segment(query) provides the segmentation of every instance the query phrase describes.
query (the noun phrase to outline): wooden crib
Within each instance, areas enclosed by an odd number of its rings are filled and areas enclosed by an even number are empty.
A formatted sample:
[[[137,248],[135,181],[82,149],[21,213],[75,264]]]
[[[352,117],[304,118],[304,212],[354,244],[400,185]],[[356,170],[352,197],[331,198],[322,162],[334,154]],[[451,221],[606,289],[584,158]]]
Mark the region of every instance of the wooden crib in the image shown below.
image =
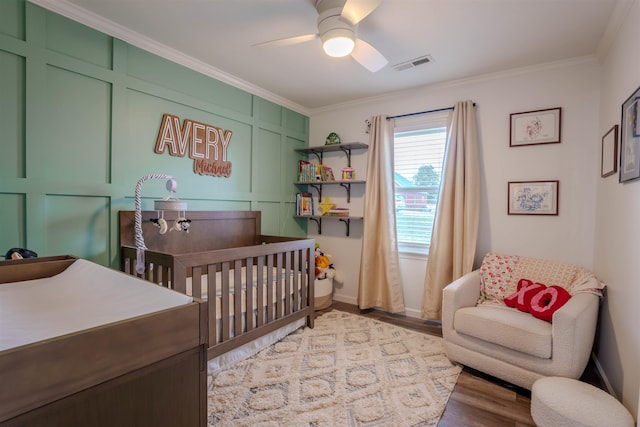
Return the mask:
[[[306,318],[306,325],[313,328],[314,314],[314,240],[261,235],[261,214],[257,211],[191,211],[186,214],[191,221],[189,233],[174,231],[161,235],[151,219],[157,218],[157,211],[143,211],[142,226],[145,243],[145,273],[136,274],[136,252],[134,234],[134,211],[120,211],[121,270],[194,297],[207,300],[208,320],[208,358],[212,359],[268,334]],[[164,217],[171,227],[176,218],[175,213],[165,212]]]

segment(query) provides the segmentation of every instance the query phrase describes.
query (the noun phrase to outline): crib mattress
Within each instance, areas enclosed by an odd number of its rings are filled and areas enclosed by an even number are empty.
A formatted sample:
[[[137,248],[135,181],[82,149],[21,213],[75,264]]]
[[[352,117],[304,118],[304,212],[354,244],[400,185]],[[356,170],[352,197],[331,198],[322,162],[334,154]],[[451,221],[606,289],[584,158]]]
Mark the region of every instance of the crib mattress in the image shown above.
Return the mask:
[[[274,302],[275,303],[277,291],[277,280],[279,279],[282,294],[284,299],[285,291],[285,281],[287,274],[289,275],[290,287],[290,297],[295,291],[300,292],[303,278],[301,271],[297,273],[297,280],[296,289],[293,287],[295,272],[291,271],[289,273],[281,271],[278,278],[278,268],[273,267],[272,286],[272,291]],[[252,278],[252,295],[253,307],[266,307],[268,303],[267,290],[266,284],[268,267],[264,266],[263,271],[263,299],[262,304],[258,304],[257,288],[258,284],[257,275],[257,268],[254,264]],[[216,287],[216,318],[220,320],[222,304],[221,301],[222,273],[217,271],[215,279]],[[230,269],[229,278],[229,291],[230,305],[229,303],[230,316],[235,315],[235,288],[234,284],[235,276],[234,271]],[[241,305],[242,313],[246,313],[247,290],[246,292],[247,280],[246,267],[242,267],[241,274]],[[208,278],[207,274],[201,275],[201,299],[208,299],[208,290],[207,288]],[[192,295],[193,286],[191,277],[187,277],[186,284],[187,294]]]
[[[279,278],[283,291],[287,275],[291,284],[296,276],[296,271],[291,270],[287,273],[286,269],[280,269],[277,267],[272,267],[272,279],[275,286]],[[201,274],[201,288],[202,298],[206,300],[208,292],[207,288],[208,274]],[[222,272],[218,271],[215,276],[216,290],[216,296],[221,297],[222,279]],[[243,266],[240,271],[241,289],[245,292],[247,283],[247,269]],[[233,269],[229,269],[229,292],[232,293],[235,291],[235,274]],[[256,289],[258,281],[258,266],[252,265],[252,287]],[[192,277],[186,277],[186,284],[187,294],[192,295]],[[263,283],[267,282],[268,274],[268,267],[263,265],[262,278]],[[300,288],[300,284],[304,277],[303,272],[297,272],[297,287]],[[280,270],[279,277],[277,271]]]
[[[0,351],[17,347],[111,323],[116,322],[191,303],[193,298],[158,286],[135,277],[79,258],[61,273],[48,278],[2,284],[0,288]]]

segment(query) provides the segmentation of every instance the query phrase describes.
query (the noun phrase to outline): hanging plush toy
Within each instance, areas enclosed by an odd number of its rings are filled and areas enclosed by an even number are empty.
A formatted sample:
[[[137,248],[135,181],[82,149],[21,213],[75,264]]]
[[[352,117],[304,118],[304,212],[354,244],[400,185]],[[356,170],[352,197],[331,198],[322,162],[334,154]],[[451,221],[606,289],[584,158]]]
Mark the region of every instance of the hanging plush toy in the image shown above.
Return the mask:
[[[333,265],[330,261],[330,256],[323,253],[320,249],[318,242],[315,245],[315,275],[316,279],[322,279],[331,278],[335,277],[335,270]]]

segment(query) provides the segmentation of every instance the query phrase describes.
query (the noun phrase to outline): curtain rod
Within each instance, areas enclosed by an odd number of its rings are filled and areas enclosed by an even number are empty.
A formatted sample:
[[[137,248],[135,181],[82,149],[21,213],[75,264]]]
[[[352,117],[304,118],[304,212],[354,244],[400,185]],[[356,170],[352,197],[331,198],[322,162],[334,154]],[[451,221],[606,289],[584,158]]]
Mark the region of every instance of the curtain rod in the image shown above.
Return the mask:
[[[429,110],[418,112],[410,113],[399,115],[391,116],[387,117],[387,121],[392,119],[408,117],[418,115],[426,114],[445,111],[452,110],[454,109],[453,105],[452,107],[448,107],[444,108]],[[475,108],[476,104],[474,101],[473,105]]]

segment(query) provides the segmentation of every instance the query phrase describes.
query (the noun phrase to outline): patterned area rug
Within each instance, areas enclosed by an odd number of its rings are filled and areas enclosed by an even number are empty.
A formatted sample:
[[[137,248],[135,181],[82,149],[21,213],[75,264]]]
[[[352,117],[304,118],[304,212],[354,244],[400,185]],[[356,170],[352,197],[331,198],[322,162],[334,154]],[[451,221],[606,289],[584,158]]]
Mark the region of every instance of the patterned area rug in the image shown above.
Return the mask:
[[[436,426],[462,369],[447,359],[441,338],[415,332],[371,319],[334,310],[317,318],[314,329],[302,328],[259,353],[210,378],[208,396],[209,426],[248,426],[255,427],[310,426],[318,427],[331,426]]]

